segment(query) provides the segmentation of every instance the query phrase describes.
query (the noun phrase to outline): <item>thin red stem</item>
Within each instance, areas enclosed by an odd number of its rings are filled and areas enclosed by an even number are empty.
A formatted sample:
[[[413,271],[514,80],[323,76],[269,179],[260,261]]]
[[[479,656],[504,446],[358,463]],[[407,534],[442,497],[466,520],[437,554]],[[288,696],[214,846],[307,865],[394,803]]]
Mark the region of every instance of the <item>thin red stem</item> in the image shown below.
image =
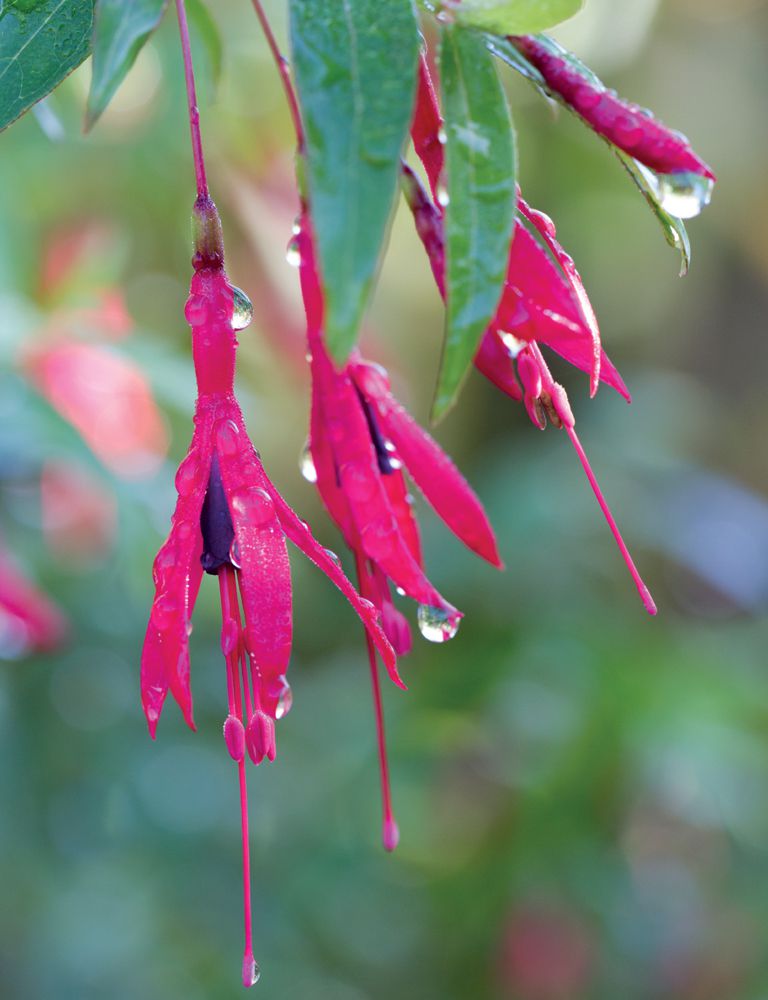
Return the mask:
[[[176,5],[184,64],[191,138],[198,196],[198,198],[209,198],[199,121],[199,110],[197,104],[196,91],[188,25],[184,0],[176,0]]]
[[[365,635],[368,653],[377,736],[382,804],[382,840],[386,851],[394,851],[399,839],[399,831],[393,815],[383,708],[380,680],[375,646],[367,629]],[[370,587],[366,586],[367,576],[363,558],[356,550],[355,558],[360,591],[361,595],[370,597]]]
[[[273,32],[260,0],[252,0],[253,6],[262,28],[267,43],[280,76],[289,107],[296,135],[298,151],[303,152],[305,143],[303,128],[298,101],[291,77],[288,61],[279,48]]]

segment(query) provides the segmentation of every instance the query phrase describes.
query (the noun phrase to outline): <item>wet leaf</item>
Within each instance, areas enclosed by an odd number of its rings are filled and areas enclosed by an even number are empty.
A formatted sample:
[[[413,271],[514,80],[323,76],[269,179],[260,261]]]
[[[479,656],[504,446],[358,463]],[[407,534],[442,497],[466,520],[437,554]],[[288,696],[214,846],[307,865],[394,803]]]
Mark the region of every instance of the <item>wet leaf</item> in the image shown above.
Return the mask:
[[[85,124],[86,130],[90,129],[106,108],[125,77],[133,65],[138,54],[160,21],[167,4],[167,0],[132,0],[131,4],[120,0],[96,0],[93,37],[93,65],[91,85],[88,97]]]
[[[354,344],[378,266],[394,202],[400,158],[411,118],[419,43],[416,13],[410,0],[291,0],[291,37],[295,72],[306,135],[307,184],[325,294],[327,343],[335,359],[343,361]]]
[[[0,129],[5,128],[51,91],[86,58],[90,50],[93,19],[93,0],[8,0],[0,9]]]
[[[614,152],[642,194],[646,202],[658,220],[668,244],[679,251],[681,256],[680,277],[686,276],[689,269],[691,257],[691,246],[685,225],[682,219],[667,212],[662,206],[654,186],[649,181],[647,169],[631,157],[612,146]]]
[[[579,11],[584,4],[584,0],[463,0],[455,14],[458,23],[492,32],[502,36],[512,34],[526,34],[543,31],[571,17]]]
[[[506,98],[483,38],[456,27],[444,28],[441,43],[441,76],[446,138],[446,196],[448,200],[445,212],[447,305],[445,341],[432,418],[439,419],[452,404],[470,368],[481,339],[496,310],[503,289],[515,217],[516,155],[514,133]]]

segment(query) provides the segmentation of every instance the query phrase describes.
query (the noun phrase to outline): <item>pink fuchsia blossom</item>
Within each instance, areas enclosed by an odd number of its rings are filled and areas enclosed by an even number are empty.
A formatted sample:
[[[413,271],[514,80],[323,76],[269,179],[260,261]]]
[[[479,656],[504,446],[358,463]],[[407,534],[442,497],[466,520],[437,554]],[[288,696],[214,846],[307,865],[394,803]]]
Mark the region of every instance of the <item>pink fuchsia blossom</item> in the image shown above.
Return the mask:
[[[286,677],[292,642],[292,592],[286,540],[290,540],[327,575],[349,600],[394,682],[401,685],[394,652],[378,622],[375,606],[360,597],[333,558],[313,537],[309,528],[285,502],[264,471],[260,458],[250,441],[234,393],[236,333],[250,318],[242,293],[229,283],[224,267],[222,236],[217,211],[208,197],[200,197],[195,208],[198,231],[193,276],[184,314],[191,328],[193,356],[198,389],[192,444],[175,477],[178,496],[170,533],[154,562],[155,595],[141,659],[142,703],[153,738],[167,692],[171,691],[190,727],[194,728],[190,673],[189,642],[192,614],[203,572],[218,576],[222,614],[221,646],[226,665],[228,709],[223,738],[240,774],[246,937],[243,976],[246,986],[255,982],[259,972],[252,957],[247,808],[244,764],[246,753],[256,765],[275,756],[275,722],[290,709],[291,693]]]
[[[24,367],[33,384],[59,414],[75,428],[98,458],[115,473],[126,478],[144,477],[155,471],[163,460],[168,447],[167,433],[150,386],[144,374],[136,364],[110,347],[78,340],[70,335],[61,335],[50,342],[30,350],[24,359]]]
[[[552,219],[529,207],[518,192],[518,213],[509,254],[507,277],[497,311],[484,335],[474,365],[512,399],[523,401],[533,423],[542,430],[548,420],[567,432],[648,613],[656,614],[656,605],[639,574],[602,493],[575,430],[573,415],[564,389],[553,380],[538,344],[554,350],[572,365],[590,373],[591,396],[603,380],[630,401],[624,381],[603,350],[595,314],[573,261],[558,242]],[[409,166],[403,165],[403,187],[440,293],[445,298],[444,210],[438,199],[444,163],[441,138],[442,120],[426,62],[422,57],[412,135],[415,149],[425,167],[434,202]]]
[[[52,650],[62,642],[67,632],[67,624],[63,615],[50,599],[33,585],[18,568],[4,548],[0,547],[0,651],[4,655],[18,655],[33,651],[46,652]]]
[[[424,573],[419,530],[404,474],[406,470],[435,511],[463,544],[498,568],[502,565],[492,529],[479,500],[451,460],[391,394],[389,376],[381,366],[365,361],[356,350],[342,369],[337,371],[326,349],[323,332],[324,307],[309,218],[305,212],[291,249],[298,254],[302,290],[306,313],[312,392],[309,445],[310,477],[315,483],[325,506],[355,557],[361,593],[381,610],[383,627],[398,654],[406,654],[411,646],[411,632],[406,618],[394,605],[390,586],[419,603],[418,621],[423,635],[433,641],[444,641],[455,635],[461,615],[435,588]],[[391,807],[381,697],[374,649],[369,638],[368,647],[379,745],[383,806],[383,843],[389,851],[397,844],[397,830]]]

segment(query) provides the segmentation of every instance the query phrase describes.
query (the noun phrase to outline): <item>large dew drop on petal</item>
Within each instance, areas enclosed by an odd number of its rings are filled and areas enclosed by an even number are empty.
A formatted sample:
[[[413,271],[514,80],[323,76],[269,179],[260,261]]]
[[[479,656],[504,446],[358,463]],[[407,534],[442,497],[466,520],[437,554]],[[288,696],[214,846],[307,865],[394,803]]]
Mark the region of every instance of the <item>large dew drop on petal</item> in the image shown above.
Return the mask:
[[[454,638],[458,631],[460,618],[455,613],[439,607],[423,604],[418,607],[417,615],[418,627],[423,637],[429,641],[437,643],[442,643]]]
[[[244,329],[249,326],[252,321],[253,315],[253,306],[250,299],[243,290],[235,286],[232,286],[233,302],[233,311],[231,320],[231,324],[233,331],[239,331]]]

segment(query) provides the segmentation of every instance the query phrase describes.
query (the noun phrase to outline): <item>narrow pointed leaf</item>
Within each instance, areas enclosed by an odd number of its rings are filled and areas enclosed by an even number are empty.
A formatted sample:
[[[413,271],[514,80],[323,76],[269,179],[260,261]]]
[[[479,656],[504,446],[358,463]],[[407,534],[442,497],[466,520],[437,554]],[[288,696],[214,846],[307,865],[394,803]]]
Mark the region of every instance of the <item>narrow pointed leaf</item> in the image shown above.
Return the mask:
[[[378,266],[395,197],[400,156],[411,118],[419,45],[418,26],[411,0],[290,0],[291,38],[295,72],[306,136],[307,181],[325,296],[327,345],[336,361],[343,362],[354,344]]]
[[[138,54],[160,21],[168,0],[134,0],[130,4],[120,0],[96,0],[93,37],[93,60],[91,84],[87,104],[85,127],[90,129],[106,108],[125,77],[133,65]]]
[[[93,20],[93,0],[38,0],[34,3],[7,0],[0,8],[0,130],[6,127],[51,91],[86,58],[90,51]]]
[[[470,368],[484,332],[495,312],[503,289],[515,218],[516,158],[514,134],[506,98],[482,37],[456,27],[444,28],[441,46],[441,75],[446,138],[446,177],[448,202],[445,214],[446,275],[447,295],[445,341],[432,418],[440,418],[452,404]]]
[[[665,239],[670,246],[679,251],[681,258],[680,276],[685,277],[689,270],[691,258],[691,246],[686,227],[682,219],[667,212],[662,206],[653,184],[649,182],[646,168],[631,157],[614,147],[614,152],[640,191],[649,207],[657,219],[662,229]]]
[[[584,4],[584,0],[463,0],[456,11],[456,19],[460,24],[485,30],[501,35],[522,34],[543,31],[571,17],[579,11]]]

